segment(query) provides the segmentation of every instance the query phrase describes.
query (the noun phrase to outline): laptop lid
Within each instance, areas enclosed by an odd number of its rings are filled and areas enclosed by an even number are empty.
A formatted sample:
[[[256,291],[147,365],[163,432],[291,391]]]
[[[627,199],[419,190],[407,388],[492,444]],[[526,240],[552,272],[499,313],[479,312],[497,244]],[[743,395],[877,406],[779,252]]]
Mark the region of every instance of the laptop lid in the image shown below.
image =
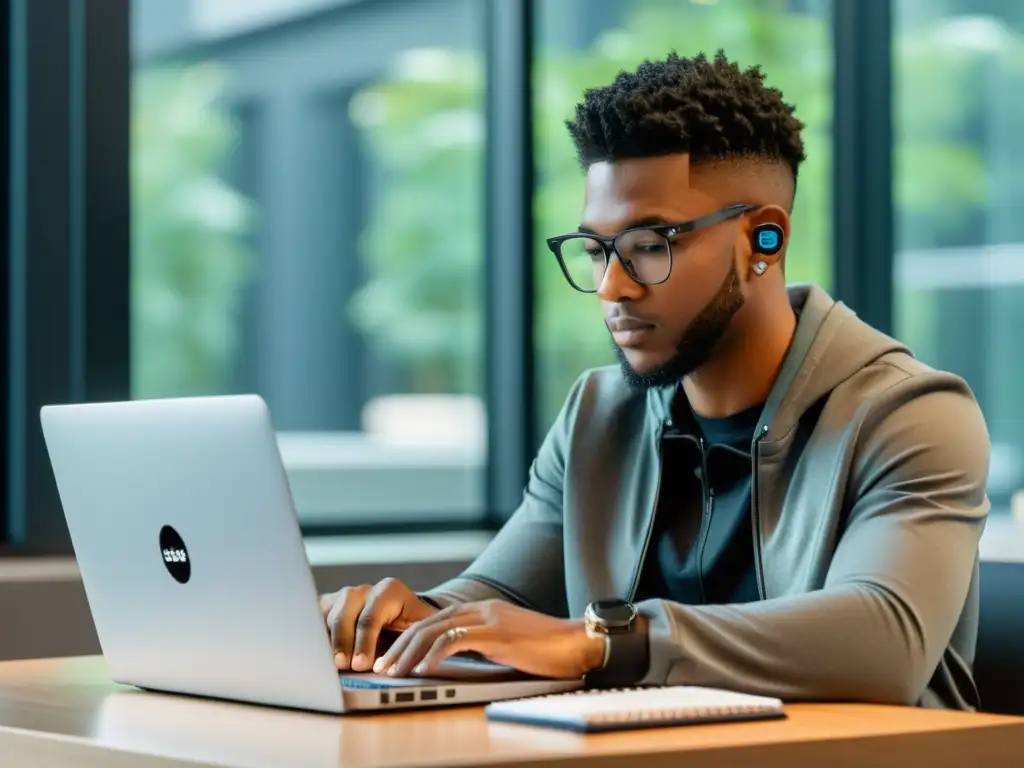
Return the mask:
[[[41,410],[42,426],[66,519],[105,660],[114,681],[151,689],[326,711],[343,710],[341,688],[268,408],[259,396],[245,395],[48,406]]]

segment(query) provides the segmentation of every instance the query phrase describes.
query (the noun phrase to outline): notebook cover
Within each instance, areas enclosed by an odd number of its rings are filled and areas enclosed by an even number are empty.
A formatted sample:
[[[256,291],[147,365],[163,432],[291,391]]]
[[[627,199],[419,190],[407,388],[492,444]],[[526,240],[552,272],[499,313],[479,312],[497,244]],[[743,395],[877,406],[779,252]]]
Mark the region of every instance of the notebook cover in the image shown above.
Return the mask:
[[[691,725],[696,725],[776,719],[783,719],[787,716],[783,710],[736,714],[699,716],[695,717],[633,720],[588,720],[583,717],[549,717],[497,711],[493,713],[488,706],[486,711],[487,719],[496,722],[504,722],[561,729],[581,733],[593,733]]]

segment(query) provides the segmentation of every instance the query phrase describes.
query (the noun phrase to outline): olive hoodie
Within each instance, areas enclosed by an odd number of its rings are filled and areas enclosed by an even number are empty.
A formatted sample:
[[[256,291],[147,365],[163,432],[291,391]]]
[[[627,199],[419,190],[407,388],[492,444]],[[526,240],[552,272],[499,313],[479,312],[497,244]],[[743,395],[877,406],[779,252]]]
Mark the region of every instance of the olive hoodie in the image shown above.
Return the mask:
[[[963,379],[925,366],[898,342],[870,327],[816,286],[798,285],[788,290],[799,324],[768,399],[752,444],[751,519],[759,602],[730,605],[686,605],[659,599],[642,600],[636,607],[648,620],[649,670],[641,684],[685,684],[721,687],[793,700],[846,700],[970,709],[980,706],[972,675],[978,616],[978,544],[989,509],[986,488],[990,445],[984,418]],[[680,386],[644,391],[629,388],[617,367],[589,370],[577,380],[531,467],[521,506],[463,574],[424,594],[441,605],[499,597],[556,616],[581,618],[588,602],[604,598],[633,599],[647,549],[661,480],[661,437],[670,421],[672,399],[686,396]]]

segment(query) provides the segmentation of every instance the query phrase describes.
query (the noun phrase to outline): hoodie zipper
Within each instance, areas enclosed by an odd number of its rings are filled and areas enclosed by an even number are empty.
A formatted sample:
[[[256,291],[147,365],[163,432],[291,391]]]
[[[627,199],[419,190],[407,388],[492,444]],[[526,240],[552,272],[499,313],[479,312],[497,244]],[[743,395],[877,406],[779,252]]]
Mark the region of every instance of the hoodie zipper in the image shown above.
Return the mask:
[[[766,436],[769,430],[769,426],[765,424],[755,439],[752,452],[751,497],[751,520],[753,537],[755,572],[759,598],[762,600],[766,599],[766,593],[763,564],[760,520],[759,513],[758,473],[759,459],[759,449],[761,440]]]
[[[702,514],[699,541],[697,568],[698,583],[702,604],[707,602],[703,577],[703,557],[709,532],[714,500],[714,492],[710,485],[708,477],[706,445],[702,437],[698,442],[701,458]]]

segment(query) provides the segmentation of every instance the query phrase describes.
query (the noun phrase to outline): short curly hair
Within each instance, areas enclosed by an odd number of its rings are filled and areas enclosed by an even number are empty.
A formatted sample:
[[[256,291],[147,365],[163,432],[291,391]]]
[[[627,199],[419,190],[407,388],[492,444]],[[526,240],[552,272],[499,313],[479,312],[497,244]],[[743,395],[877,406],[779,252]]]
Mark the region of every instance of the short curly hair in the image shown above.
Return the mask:
[[[784,102],[781,91],[764,85],[764,75],[757,66],[743,70],[719,49],[713,61],[702,53],[692,58],[682,58],[674,51],[664,61],[644,61],[635,72],[620,72],[611,85],[587,90],[575,110],[575,118],[565,122],[577,149],[578,158],[584,169],[596,162],[684,153],[688,153],[693,161],[745,158],[782,162],[792,171],[794,182],[805,156],[801,133],[804,124],[794,116],[794,107]]]

